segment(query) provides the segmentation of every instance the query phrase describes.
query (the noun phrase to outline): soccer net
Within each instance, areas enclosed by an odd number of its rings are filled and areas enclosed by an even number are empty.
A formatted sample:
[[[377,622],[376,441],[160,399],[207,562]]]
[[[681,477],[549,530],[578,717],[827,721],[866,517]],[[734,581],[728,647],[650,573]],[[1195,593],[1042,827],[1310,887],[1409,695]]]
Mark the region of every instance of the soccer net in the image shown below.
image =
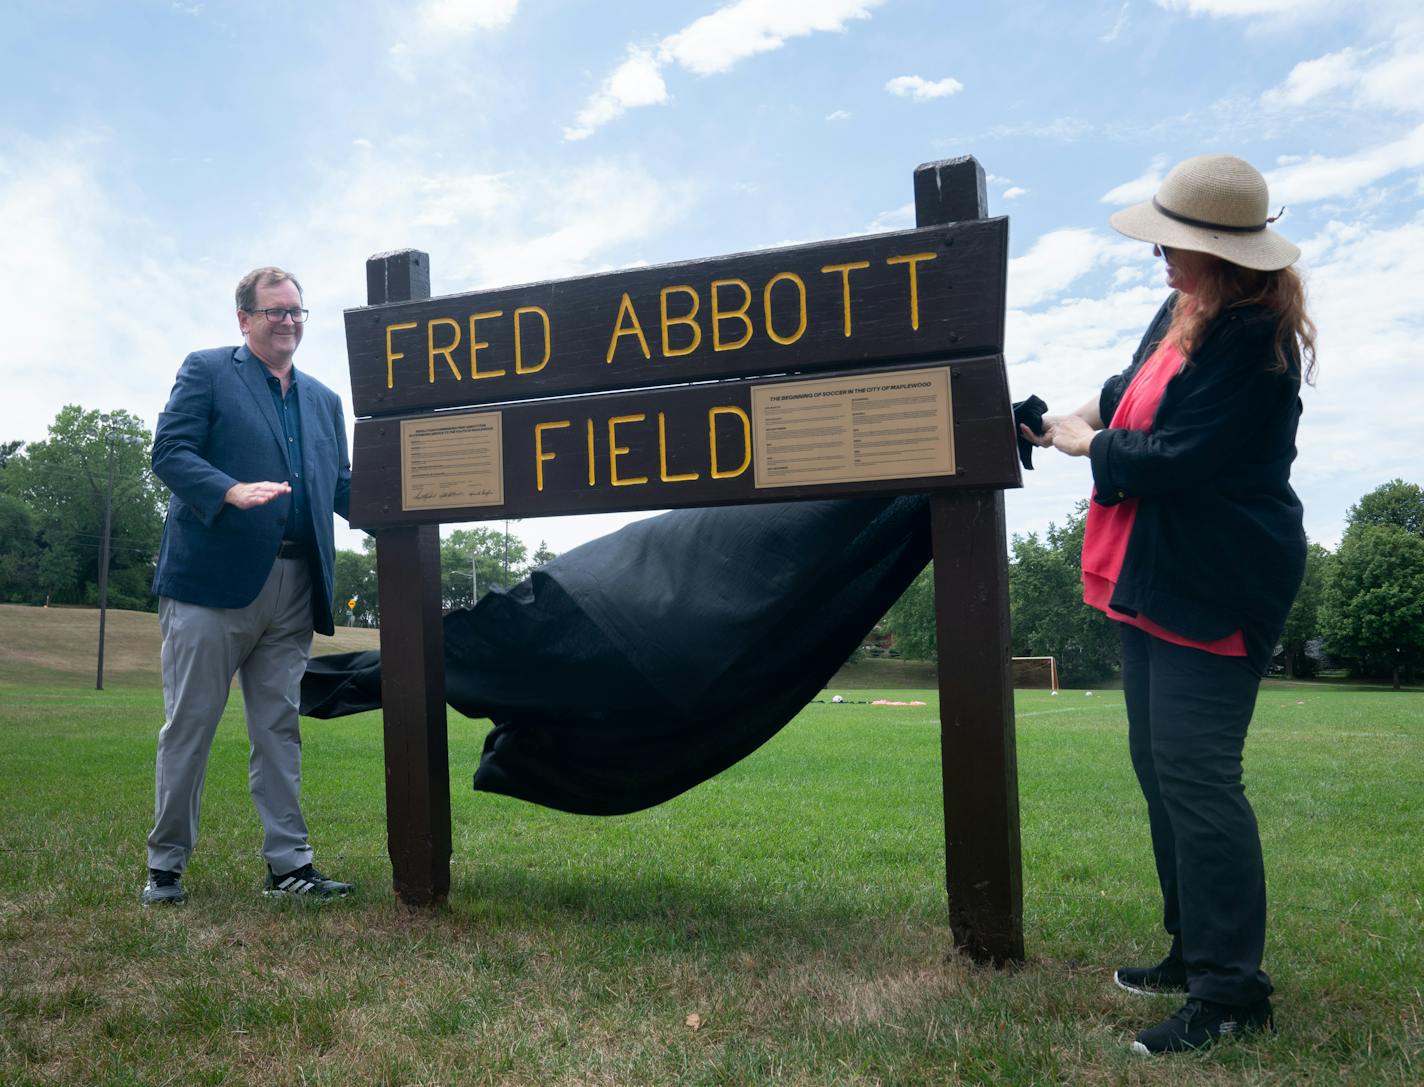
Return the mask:
[[[1012,686],[1017,689],[1043,689],[1058,690],[1058,680],[1055,657],[1047,656],[1041,657],[1012,657],[1011,663]]]

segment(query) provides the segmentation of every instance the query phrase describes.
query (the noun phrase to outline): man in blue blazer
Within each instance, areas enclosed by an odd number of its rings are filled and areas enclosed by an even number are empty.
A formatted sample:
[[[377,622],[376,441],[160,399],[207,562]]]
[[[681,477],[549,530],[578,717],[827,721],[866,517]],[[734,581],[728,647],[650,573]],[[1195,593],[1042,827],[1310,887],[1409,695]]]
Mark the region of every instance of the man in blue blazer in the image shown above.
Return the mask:
[[[153,588],[159,598],[166,721],[158,737],[155,780],[155,824],[147,840],[149,878],[141,896],[144,904],[179,903],[186,897],[180,881],[197,838],[200,802],[210,747],[235,674],[240,677],[251,748],[248,783],[265,832],[266,894],[338,897],[353,889],[316,871],[300,804],[299,688],[314,631],[333,634],[334,544],[332,512],[347,516],[350,476],[342,403],[334,392],[292,365],[307,315],[298,281],[282,269],[267,267],[248,273],[236,288],[237,317],[245,344],[196,352],[186,357],[154,433],[153,471],[172,491]]]

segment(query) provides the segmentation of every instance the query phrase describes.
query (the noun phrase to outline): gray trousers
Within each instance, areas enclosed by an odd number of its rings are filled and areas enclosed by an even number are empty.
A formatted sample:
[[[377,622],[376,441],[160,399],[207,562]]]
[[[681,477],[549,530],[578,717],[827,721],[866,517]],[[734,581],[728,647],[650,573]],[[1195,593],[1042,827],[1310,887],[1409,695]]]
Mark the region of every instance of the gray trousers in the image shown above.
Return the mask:
[[[198,835],[200,802],[212,740],[227,702],[234,674],[240,675],[250,747],[249,789],[265,831],[262,853],[274,872],[282,874],[311,862],[312,852],[300,806],[301,743],[298,712],[300,683],[309,655],[313,631],[310,577],[305,559],[277,559],[257,599],[242,609],[211,608],[161,597],[159,613],[162,642],[161,656],[166,720],[158,736],[155,776],[155,824],[147,839],[148,867],[184,872]]]

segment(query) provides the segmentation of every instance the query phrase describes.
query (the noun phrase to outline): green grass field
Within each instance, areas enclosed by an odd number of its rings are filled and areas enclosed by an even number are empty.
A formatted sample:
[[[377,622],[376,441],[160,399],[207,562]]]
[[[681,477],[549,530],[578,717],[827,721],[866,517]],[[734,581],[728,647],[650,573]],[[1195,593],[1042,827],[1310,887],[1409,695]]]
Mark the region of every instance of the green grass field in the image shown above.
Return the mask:
[[[353,900],[321,906],[261,898],[260,831],[245,788],[246,741],[236,699],[219,732],[208,776],[202,838],[186,881],[192,900],[177,910],[138,907],[161,693],[138,680],[100,693],[63,680],[64,668],[9,652],[0,665],[0,1084],[662,1084],[1197,1083],[1420,1084],[1424,1075],[1424,695],[1268,683],[1247,748],[1248,787],[1262,825],[1273,906],[1266,965],[1276,981],[1278,1033],[1193,1056],[1147,1062],[1126,1052],[1132,1033],[1175,1009],[1171,999],[1134,997],[1111,986],[1111,966],[1154,959],[1164,947],[1142,805],[1127,761],[1121,692],[1018,692],[1017,709],[1028,962],[1003,972],[974,966],[953,953],[946,917],[935,695],[924,708],[813,704],[756,755],[681,798],[646,813],[606,820],[568,816],[469,789],[485,726],[451,714],[455,856],[449,905],[411,913],[394,904],[386,855],[379,715],[305,724],[305,800],[320,865],[360,886]],[[18,627],[0,614],[0,647],[15,648]]]

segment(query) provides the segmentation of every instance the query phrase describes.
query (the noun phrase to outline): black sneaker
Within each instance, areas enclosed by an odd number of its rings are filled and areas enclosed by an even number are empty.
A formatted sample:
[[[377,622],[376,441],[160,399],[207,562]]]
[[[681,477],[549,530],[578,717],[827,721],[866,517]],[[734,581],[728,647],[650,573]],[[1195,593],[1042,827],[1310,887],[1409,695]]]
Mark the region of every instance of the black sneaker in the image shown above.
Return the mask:
[[[297,896],[324,899],[343,897],[354,890],[353,885],[329,879],[308,863],[300,868],[279,876],[269,868],[264,892],[265,896]]]
[[[1225,1005],[1190,998],[1172,1017],[1140,1033],[1131,1047],[1134,1053],[1148,1055],[1205,1049],[1221,1039],[1273,1029],[1272,1009],[1268,998],[1246,1006]]]
[[[149,868],[147,882],[141,893],[141,903],[146,906],[158,904],[177,905],[186,901],[186,895],[181,884],[181,872]]]
[[[1179,993],[1184,994],[1189,990],[1185,966],[1180,960],[1169,957],[1153,967],[1119,967],[1114,974],[1114,981],[1117,986],[1127,991],[1144,995]]]

